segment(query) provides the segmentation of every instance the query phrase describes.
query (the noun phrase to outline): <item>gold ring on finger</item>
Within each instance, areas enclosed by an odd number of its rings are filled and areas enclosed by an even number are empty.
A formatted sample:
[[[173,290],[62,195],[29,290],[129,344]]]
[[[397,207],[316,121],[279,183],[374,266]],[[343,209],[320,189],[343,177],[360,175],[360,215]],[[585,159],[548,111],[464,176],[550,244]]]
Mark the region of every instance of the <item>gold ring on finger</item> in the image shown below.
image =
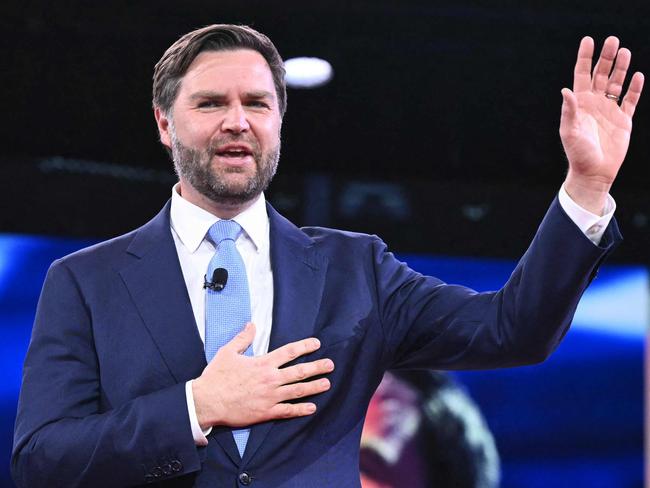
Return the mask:
[[[617,95],[609,93],[605,93],[605,97],[611,100],[618,102],[620,99],[621,98]]]

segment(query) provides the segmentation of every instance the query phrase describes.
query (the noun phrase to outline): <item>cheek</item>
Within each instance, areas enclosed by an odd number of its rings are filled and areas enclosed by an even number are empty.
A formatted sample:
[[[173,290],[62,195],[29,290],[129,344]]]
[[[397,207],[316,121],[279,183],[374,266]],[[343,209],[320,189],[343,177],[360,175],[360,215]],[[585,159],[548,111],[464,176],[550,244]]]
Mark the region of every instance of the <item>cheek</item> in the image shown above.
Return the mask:
[[[281,125],[279,120],[264,120],[262,121],[257,121],[251,125],[256,136],[259,142],[267,148],[273,148],[278,145],[280,137],[280,131]]]
[[[185,120],[178,124],[177,123],[176,132],[178,137],[184,145],[195,148],[202,148],[208,145],[210,141],[216,132],[215,128],[218,127],[214,121],[204,118],[205,119],[191,120]]]

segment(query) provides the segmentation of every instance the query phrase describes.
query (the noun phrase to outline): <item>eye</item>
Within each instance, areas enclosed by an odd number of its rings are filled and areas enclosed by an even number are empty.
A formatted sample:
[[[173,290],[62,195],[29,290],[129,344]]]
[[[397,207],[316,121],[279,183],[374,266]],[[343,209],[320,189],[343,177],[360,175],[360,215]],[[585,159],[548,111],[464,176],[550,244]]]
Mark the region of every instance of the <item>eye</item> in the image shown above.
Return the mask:
[[[247,105],[252,107],[259,108],[269,108],[269,104],[263,101],[259,100],[255,100],[247,103]]]
[[[221,106],[222,104],[221,102],[214,100],[203,100],[198,103],[197,106],[199,109],[208,108],[212,108]]]

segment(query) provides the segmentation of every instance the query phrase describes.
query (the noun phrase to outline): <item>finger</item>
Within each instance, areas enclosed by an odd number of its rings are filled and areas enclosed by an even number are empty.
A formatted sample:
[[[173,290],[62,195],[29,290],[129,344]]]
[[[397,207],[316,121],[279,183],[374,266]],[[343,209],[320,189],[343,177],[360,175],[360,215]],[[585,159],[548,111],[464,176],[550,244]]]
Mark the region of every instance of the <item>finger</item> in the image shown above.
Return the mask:
[[[316,410],[316,405],[312,403],[299,403],[295,404],[283,403],[279,403],[270,408],[270,418],[273,419],[290,418],[304,416],[313,414]]]
[[[566,129],[570,129],[574,125],[576,114],[577,114],[578,104],[575,94],[567,88],[563,88],[561,92],[563,99],[561,114],[560,130]]]
[[[611,70],[618,51],[619,41],[615,36],[610,36],[605,41],[598,61],[594,69],[594,73],[592,79],[592,89],[597,93],[605,93],[607,86]]]
[[[255,325],[251,322],[249,322],[240,333],[235,336],[232,340],[223,346],[223,349],[227,349],[238,354],[243,354],[253,342],[255,335],[256,329]]]
[[[625,80],[630,63],[631,57],[631,53],[627,48],[622,48],[618,51],[614,68],[611,75],[606,89],[606,93],[618,96],[620,96],[622,91],[622,87]]]
[[[309,338],[287,344],[275,350],[268,353],[265,358],[269,365],[277,368],[299,357],[313,352],[320,348],[320,341],[316,338]]]
[[[334,370],[334,363],[329,359],[322,359],[312,362],[299,364],[282,369],[277,372],[280,374],[280,384],[284,385],[297,382],[318,375],[329,373]]]
[[[592,38],[587,36],[582,39],[579,47],[577,59],[574,71],[574,75],[573,92],[590,90],[591,86],[591,76],[592,62],[594,47],[594,42]]]
[[[277,389],[278,399],[279,402],[301,398],[321,393],[330,389],[331,384],[328,379],[324,378],[308,382],[301,382],[283,386]]]
[[[644,83],[644,75],[639,72],[635,72],[632,78],[626,94],[621,105],[621,109],[632,118],[633,115],[642,92]]]

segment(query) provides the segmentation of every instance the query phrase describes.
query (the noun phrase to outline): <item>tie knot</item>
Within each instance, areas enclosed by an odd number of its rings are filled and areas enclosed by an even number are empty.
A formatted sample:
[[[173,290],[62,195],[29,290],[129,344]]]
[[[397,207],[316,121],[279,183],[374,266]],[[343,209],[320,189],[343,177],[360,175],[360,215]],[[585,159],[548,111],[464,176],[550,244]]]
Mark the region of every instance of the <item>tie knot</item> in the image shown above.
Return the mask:
[[[231,239],[229,240],[235,241],[242,229],[240,225],[232,220],[220,220],[211,226],[208,233],[216,247],[224,240]]]

